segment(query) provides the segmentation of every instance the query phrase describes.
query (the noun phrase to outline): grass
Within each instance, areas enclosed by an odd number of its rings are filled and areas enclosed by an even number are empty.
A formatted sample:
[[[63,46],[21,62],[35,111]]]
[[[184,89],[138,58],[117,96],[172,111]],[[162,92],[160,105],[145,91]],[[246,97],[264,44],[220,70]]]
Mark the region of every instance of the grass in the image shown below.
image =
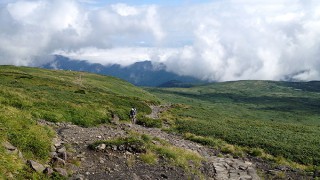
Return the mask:
[[[48,154],[50,150],[51,140],[54,136],[54,132],[48,128],[37,124],[37,119],[43,119],[54,122],[60,122],[67,121],[82,126],[87,127],[109,122],[115,113],[122,120],[129,121],[129,110],[134,105],[139,111],[140,115],[152,113],[149,104],[158,104],[159,102],[155,96],[124,81],[116,78],[81,72],[63,71],[55,71],[36,68],[8,66],[0,66],[0,144],[4,141],[9,141],[21,151],[26,159],[32,159],[44,163],[49,159]],[[13,156],[0,149],[0,177],[5,177],[9,172],[15,176],[19,172],[29,178],[37,175],[32,173]],[[23,179],[25,177],[18,177]]]
[[[286,160],[309,166],[320,166],[320,137],[320,82],[293,83],[285,82],[257,81],[239,81],[237,82],[214,83],[208,85],[189,88],[147,88],[145,89],[161,98],[163,102],[169,102],[178,104],[166,113],[166,117],[171,117],[175,122],[173,126],[173,130],[183,134],[188,132],[204,138],[192,139],[196,141],[201,141],[205,144],[216,146],[222,141],[232,145],[255,149],[260,149],[269,154],[275,157],[284,157]],[[225,151],[233,150],[226,148]],[[260,153],[252,151],[253,154]]]
[[[157,154],[156,154],[153,152],[149,150],[147,150],[146,153],[145,153],[141,155],[140,154],[140,159],[144,162],[148,164],[156,164],[158,162],[158,158]]]

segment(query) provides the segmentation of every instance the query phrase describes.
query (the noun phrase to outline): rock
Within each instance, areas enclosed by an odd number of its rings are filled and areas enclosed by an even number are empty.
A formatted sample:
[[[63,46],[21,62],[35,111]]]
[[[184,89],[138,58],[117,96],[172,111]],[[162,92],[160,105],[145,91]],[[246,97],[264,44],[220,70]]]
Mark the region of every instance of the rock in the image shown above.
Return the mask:
[[[65,161],[67,161],[67,153],[65,152],[61,152],[63,153],[59,153],[58,156]]]
[[[291,169],[286,166],[278,166],[275,168],[281,171],[287,171]]]
[[[117,146],[116,145],[112,145],[112,148],[115,152],[117,150]]]
[[[57,166],[65,166],[65,164],[66,164],[64,160],[58,157],[54,157],[53,159],[52,157],[51,164],[56,167]]]
[[[51,158],[53,158],[57,156],[57,153],[55,152],[50,152],[49,154]]]
[[[119,145],[118,148],[119,151],[124,151],[125,150],[125,146],[123,145]]]
[[[72,180],[84,180],[85,177],[83,176],[85,175],[79,174],[75,175],[72,177]]]
[[[268,170],[268,173],[272,175],[276,175],[278,172],[279,171],[273,170]]]
[[[139,176],[137,174],[133,173],[132,178],[132,180],[140,180]]]
[[[66,152],[66,148],[64,146],[60,148],[56,151],[59,153],[61,153]]]
[[[21,151],[18,151],[18,156],[20,159],[24,159],[24,157]]]
[[[69,171],[68,172],[72,174],[78,171],[79,169],[79,167],[71,163],[66,163],[66,164],[65,168]]]
[[[251,176],[253,180],[259,180],[260,178],[257,174],[255,169],[252,167],[248,167],[247,171],[250,176]]]
[[[99,144],[101,145],[97,146],[97,149],[101,151],[106,149],[106,144]]]
[[[28,160],[27,162],[34,171],[41,173],[45,170],[45,167],[41,164],[32,160]]]
[[[56,147],[53,145],[51,145],[51,152],[55,152],[56,151]]]
[[[80,158],[85,158],[85,152],[83,152],[79,154],[75,157]]]
[[[248,175],[244,175],[246,176],[241,176],[239,180],[252,180],[252,177]]]
[[[61,140],[60,140],[57,138],[53,138],[53,140],[52,141],[54,146],[57,147],[61,146],[62,143]]]
[[[147,175],[142,175],[142,177],[141,175],[142,179],[147,180],[152,180],[152,178],[151,178]]]
[[[240,165],[239,168],[241,170],[246,170],[247,168],[247,167]]]
[[[4,148],[10,151],[15,151],[17,148],[7,141],[4,141],[2,144]]]
[[[168,176],[164,174],[161,174],[161,178],[168,179]]]
[[[99,160],[100,163],[103,164],[105,160],[104,158],[100,157]]]
[[[235,171],[233,172],[229,172],[229,179],[239,179],[239,174]]]
[[[48,167],[44,169],[46,170],[43,171],[43,173],[49,176],[54,172],[52,168]]]
[[[67,177],[68,175],[67,170],[62,168],[54,168],[54,171],[61,175],[62,176]]]
[[[108,174],[112,172],[111,168],[107,167],[106,170],[107,175]]]
[[[96,137],[99,139],[101,139],[103,137],[99,135],[99,136]]]

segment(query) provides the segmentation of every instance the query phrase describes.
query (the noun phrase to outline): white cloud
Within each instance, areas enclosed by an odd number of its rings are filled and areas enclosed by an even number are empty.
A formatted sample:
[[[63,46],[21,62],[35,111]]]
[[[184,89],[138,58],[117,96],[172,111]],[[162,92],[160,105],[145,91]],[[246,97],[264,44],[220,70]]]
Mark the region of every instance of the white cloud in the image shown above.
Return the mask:
[[[175,26],[184,28],[176,31],[186,33],[185,26],[194,31],[188,33],[193,39],[193,43],[185,47],[178,53],[168,58],[169,69],[184,75],[194,75],[200,78],[220,81],[246,79],[259,79],[280,80],[291,74],[296,74],[302,71],[307,72],[294,77],[303,80],[320,79],[319,74],[320,65],[319,52],[320,54],[319,26],[320,20],[317,9],[319,9],[320,2],[313,1],[312,5],[307,6],[301,1],[290,1],[286,0],[278,1],[251,1],[245,0],[241,1],[221,1],[201,6],[184,8],[182,13],[177,16],[167,15],[173,17],[173,22],[179,23]],[[187,14],[191,15],[188,21],[182,20]]]
[[[80,49],[77,51],[72,51],[68,52],[64,51],[57,51],[54,53],[62,55],[75,59],[90,60],[90,62],[95,63],[99,63],[104,65],[115,64],[120,64],[124,66],[126,66],[138,61],[148,60],[150,59],[150,55],[153,50],[152,48],[134,48],[126,47],[116,48],[104,49],[100,49],[93,47],[87,47],[89,48],[84,48]]]
[[[115,4],[111,6],[113,10],[115,10],[119,15],[124,16],[130,16],[139,14],[139,10],[137,8],[130,6],[127,5],[122,3],[118,3],[120,4]]]
[[[54,53],[59,53],[73,58],[84,59],[104,64],[117,63],[128,65],[136,61],[148,59],[165,63],[169,70],[184,75],[190,75],[204,79],[221,81],[247,79],[259,79],[280,80],[288,76],[302,80],[320,80],[320,0],[268,0],[230,0],[188,5],[167,7],[154,5],[139,5],[134,6],[122,3],[109,5],[102,7],[95,6],[96,1],[80,0],[13,0],[0,4],[0,64],[33,65],[40,62],[41,57]],[[85,5],[90,3],[90,7]]]

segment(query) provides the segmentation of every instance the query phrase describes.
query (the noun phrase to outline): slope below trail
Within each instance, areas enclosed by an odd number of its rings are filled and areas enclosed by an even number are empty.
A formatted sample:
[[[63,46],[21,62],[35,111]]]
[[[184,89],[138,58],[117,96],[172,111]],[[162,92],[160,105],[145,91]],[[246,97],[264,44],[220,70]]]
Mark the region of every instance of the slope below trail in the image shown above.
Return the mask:
[[[195,152],[202,156],[205,160],[199,169],[203,175],[205,179],[223,180],[228,179],[233,179],[237,180],[242,179],[260,179],[256,172],[255,165],[251,162],[240,159],[226,158],[217,157],[212,149],[184,139],[177,135],[167,133],[155,128],[148,128],[137,125],[126,124],[112,125],[102,125],[97,127],[85,128],[67,123],[50,123],[46,122],[46,124],[54,127],[58,134],[58,139],[68,147],[68,159],[66,165],[69,171],[73,171],[74,177],[83,177],[83,179],[172,179],[201,179],[197,175],[186,171],[180,167],[176,167],[167,163],[163,160],[159,160],[159,162],[153,165],[147,164],[135,157],[140,155],[125,151],[121,151],[116,147],[107,151],[95,151],[88,149],[89,145],[96,141],[101,140],[113,139],[119,137],[127,137],[129,131],[133,131],[162,139],[177,147],[187,150]],[[153,106],[150,118],[159,118],[159,112],[166,110],[169,106]],[[71,164],[79,160],[79,167]]]

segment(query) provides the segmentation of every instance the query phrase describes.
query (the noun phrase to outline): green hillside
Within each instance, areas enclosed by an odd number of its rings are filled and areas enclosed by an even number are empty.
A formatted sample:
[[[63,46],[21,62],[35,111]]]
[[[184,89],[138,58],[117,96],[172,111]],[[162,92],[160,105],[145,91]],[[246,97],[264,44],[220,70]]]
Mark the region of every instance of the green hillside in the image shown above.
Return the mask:
[[[55,122],[69,121],[82,126],[91,126],[103,123],[108,123],[114,114],[118,115],[121,120],[128,120],[128,112],[133,105],[138,108],[140,114],[148,114],[152,111],[147,104],[155,104],[159,103],[156,97],[147,92],[119,79],[115,78],[81,72],[63,71],[54,71],[35,68],[7,66],[0,66],[0,142],[8,141],[21,150],[26,158],[32,158],[42,162],[47,159],[50,148],[51,138],[55,135],[50,129],[37,125],[36,120],[43,119]],[[19,171],[26,171],[23,164],[16,155],[8,155],[3,147],[0,145],[0,180],[9,173],[16,173]]]
[[[277,159],[280,160],[284,158],[289,161],[293,161],[302,164],[311,166],[320,164],[320,82],[304,82],[306,83],[259,81],[240,81],[234,82],[217,83],[189,88],[151,88],[146,90],[156,95],[164,101],[183,104],[172,110],[164,116],[170,119],[175,118],[174,125],[174,130],[183,133],[188,133],[187,138],[206,144],[210,144],[214,146],[219,146],[219,142],[224,141],[230,144],[237,145],[235,149],[243,149],[249,153],[261,155],[265,152],[274,156],[273,160]],[[232,152],[236,153],[234,149],[224,150],[227,152]]]
[[[48,158],[52,137],[56,136],[51,129],[38,125],[36,120],[43,119],[54,122],[69,122],[86,127],[110,122],[113,115],[117,115],[121,120],[128,120],[128,112],[132,106],[138,107],[139,115],[149,114],[151,110],[148,105],[162,102],[175,104],[167,112],[163,113],[161,118],[172,125],[170,130],[184,134],[186,138],[195,141],[220,149],[224,153],[230,153],[235,156],[246,154],[263,157],[273,161],[293,163],[294,162],[314,168],[320,166],[320,82],[301,82],[297,83],[285,82],[257,81],[245,81],[217,83],[187,88],[146,88],[147,92],[120,79],[81,72],[65,71],[55,71],[36,68],[7,66],[0,66],[0,143],[8,141],[22,151],[25,158],[45,162]],[[36,174],[32,174],[17,154],[8,154],[2,145],[0,148],[0,180],[11,173],[16,177],[42,179]]]

